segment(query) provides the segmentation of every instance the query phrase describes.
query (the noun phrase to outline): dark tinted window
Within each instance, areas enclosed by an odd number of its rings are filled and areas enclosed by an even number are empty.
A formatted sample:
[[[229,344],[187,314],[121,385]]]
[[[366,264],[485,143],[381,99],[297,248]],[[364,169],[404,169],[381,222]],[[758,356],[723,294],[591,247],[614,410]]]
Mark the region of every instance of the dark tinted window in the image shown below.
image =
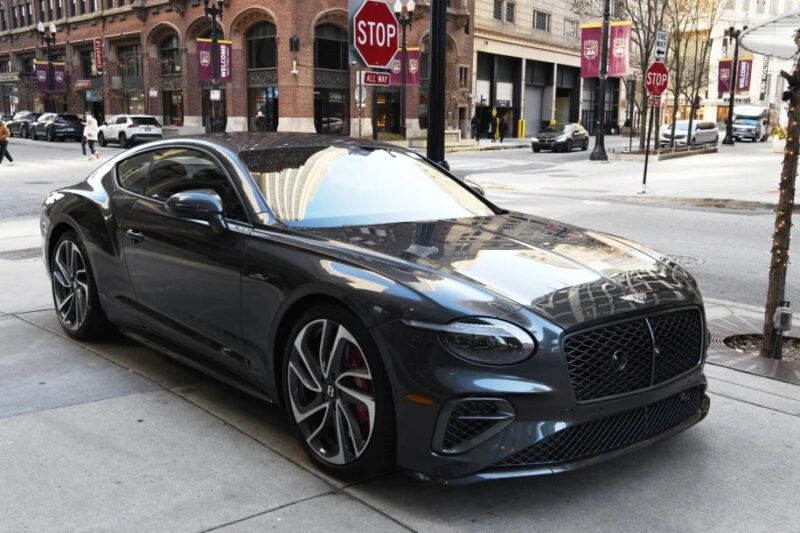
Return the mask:
[[[131,119],[134,125],[139,126],[152,126],[161,127],[160,123],[153,117],[132,117]]]
[[[151,157],[151,153],[147,152],[142,154],[138,154],[125,160],[119,164],[117,169],[120,183],[122,187],[137,194],[143,194]]]
[[[223,203],[225,216],[232,219],[246,221],[244,211],[232,184],[224,172],[210,156],[199,151],[186,148],[172,148],[154,152],[148,183],[146,188],[145,195],[158,200],[165,201],[175,193],[197,189],[212,189],[221,197]]]
[[[306,149],[275,149],[241,154],[242,159],[248,167],[274,214],[287,225],[298,227],[327,227],[458,218],[494,215],[493,210],[466,188],[416,154],[384,149],[348,147],[314,147]]]

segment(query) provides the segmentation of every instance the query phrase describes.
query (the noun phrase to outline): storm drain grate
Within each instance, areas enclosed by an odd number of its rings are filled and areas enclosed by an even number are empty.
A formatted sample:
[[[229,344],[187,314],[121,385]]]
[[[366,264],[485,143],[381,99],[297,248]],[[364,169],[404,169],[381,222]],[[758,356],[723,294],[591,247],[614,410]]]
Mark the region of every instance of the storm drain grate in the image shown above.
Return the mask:
[[[41,257],[42,253],[41,247],[36,247],[32,248],[4,251],[0,251],[0,260],[12,261],[27,260]]]

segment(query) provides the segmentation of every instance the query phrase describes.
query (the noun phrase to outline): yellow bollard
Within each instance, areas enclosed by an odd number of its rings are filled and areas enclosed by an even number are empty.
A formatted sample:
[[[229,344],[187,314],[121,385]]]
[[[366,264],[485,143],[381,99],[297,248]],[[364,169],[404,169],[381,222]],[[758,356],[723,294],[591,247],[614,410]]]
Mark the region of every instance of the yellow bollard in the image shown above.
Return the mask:
[[[520,119],[518,120],[517,131],[517,138],[523,138],[525,137],[526,129],[526,120],[524,119]]]

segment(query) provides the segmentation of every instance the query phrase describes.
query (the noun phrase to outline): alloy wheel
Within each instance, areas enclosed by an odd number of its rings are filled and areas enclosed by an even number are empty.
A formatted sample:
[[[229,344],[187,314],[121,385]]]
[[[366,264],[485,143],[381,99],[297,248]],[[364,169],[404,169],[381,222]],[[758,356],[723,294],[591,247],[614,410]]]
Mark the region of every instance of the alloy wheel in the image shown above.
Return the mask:
[[[85,323],[89,308],[89,276],[84,258],[76,243],[71,240],[64,240],[59,245],[54,255],[52,273],[52,282],[56,308],[60,320],[65,327],[73,331],[80,329]]]
[[[344,326],[328,319],[318,319],[310,322],[301,329],[293,341],[287,369],[287,383],[291,412],[305,442],[319,459],[333,465],[347,465],[358,459],[367,448],[375,426],[376,403],[373,377],[363,351],[354,337]]]

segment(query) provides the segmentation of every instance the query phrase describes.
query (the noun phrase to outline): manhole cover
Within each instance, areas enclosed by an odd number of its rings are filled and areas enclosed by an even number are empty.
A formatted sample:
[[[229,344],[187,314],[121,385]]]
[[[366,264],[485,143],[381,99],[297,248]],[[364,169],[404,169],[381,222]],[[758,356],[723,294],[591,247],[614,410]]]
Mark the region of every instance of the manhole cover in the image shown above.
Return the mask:
[[[733,335],[722,338],[721,342],[726,346],[741,354],[746,355],[757,356],[760,354],[762,338],[762,334],[743,334],[741,335]],[[782,361],[800,361],[800,338],[790,337],[783,337]]]
[[[36,247],[34,248],[30,248],[14,250],[4,251],[0,251],[0,260],[13,261],[32,259],[41,257],[42,251],[40,247]]]
[[[705,263],[703,259],[696,257],[684,255],[667,255],[670,259],[679,265],[684,267],[697,265]]]

